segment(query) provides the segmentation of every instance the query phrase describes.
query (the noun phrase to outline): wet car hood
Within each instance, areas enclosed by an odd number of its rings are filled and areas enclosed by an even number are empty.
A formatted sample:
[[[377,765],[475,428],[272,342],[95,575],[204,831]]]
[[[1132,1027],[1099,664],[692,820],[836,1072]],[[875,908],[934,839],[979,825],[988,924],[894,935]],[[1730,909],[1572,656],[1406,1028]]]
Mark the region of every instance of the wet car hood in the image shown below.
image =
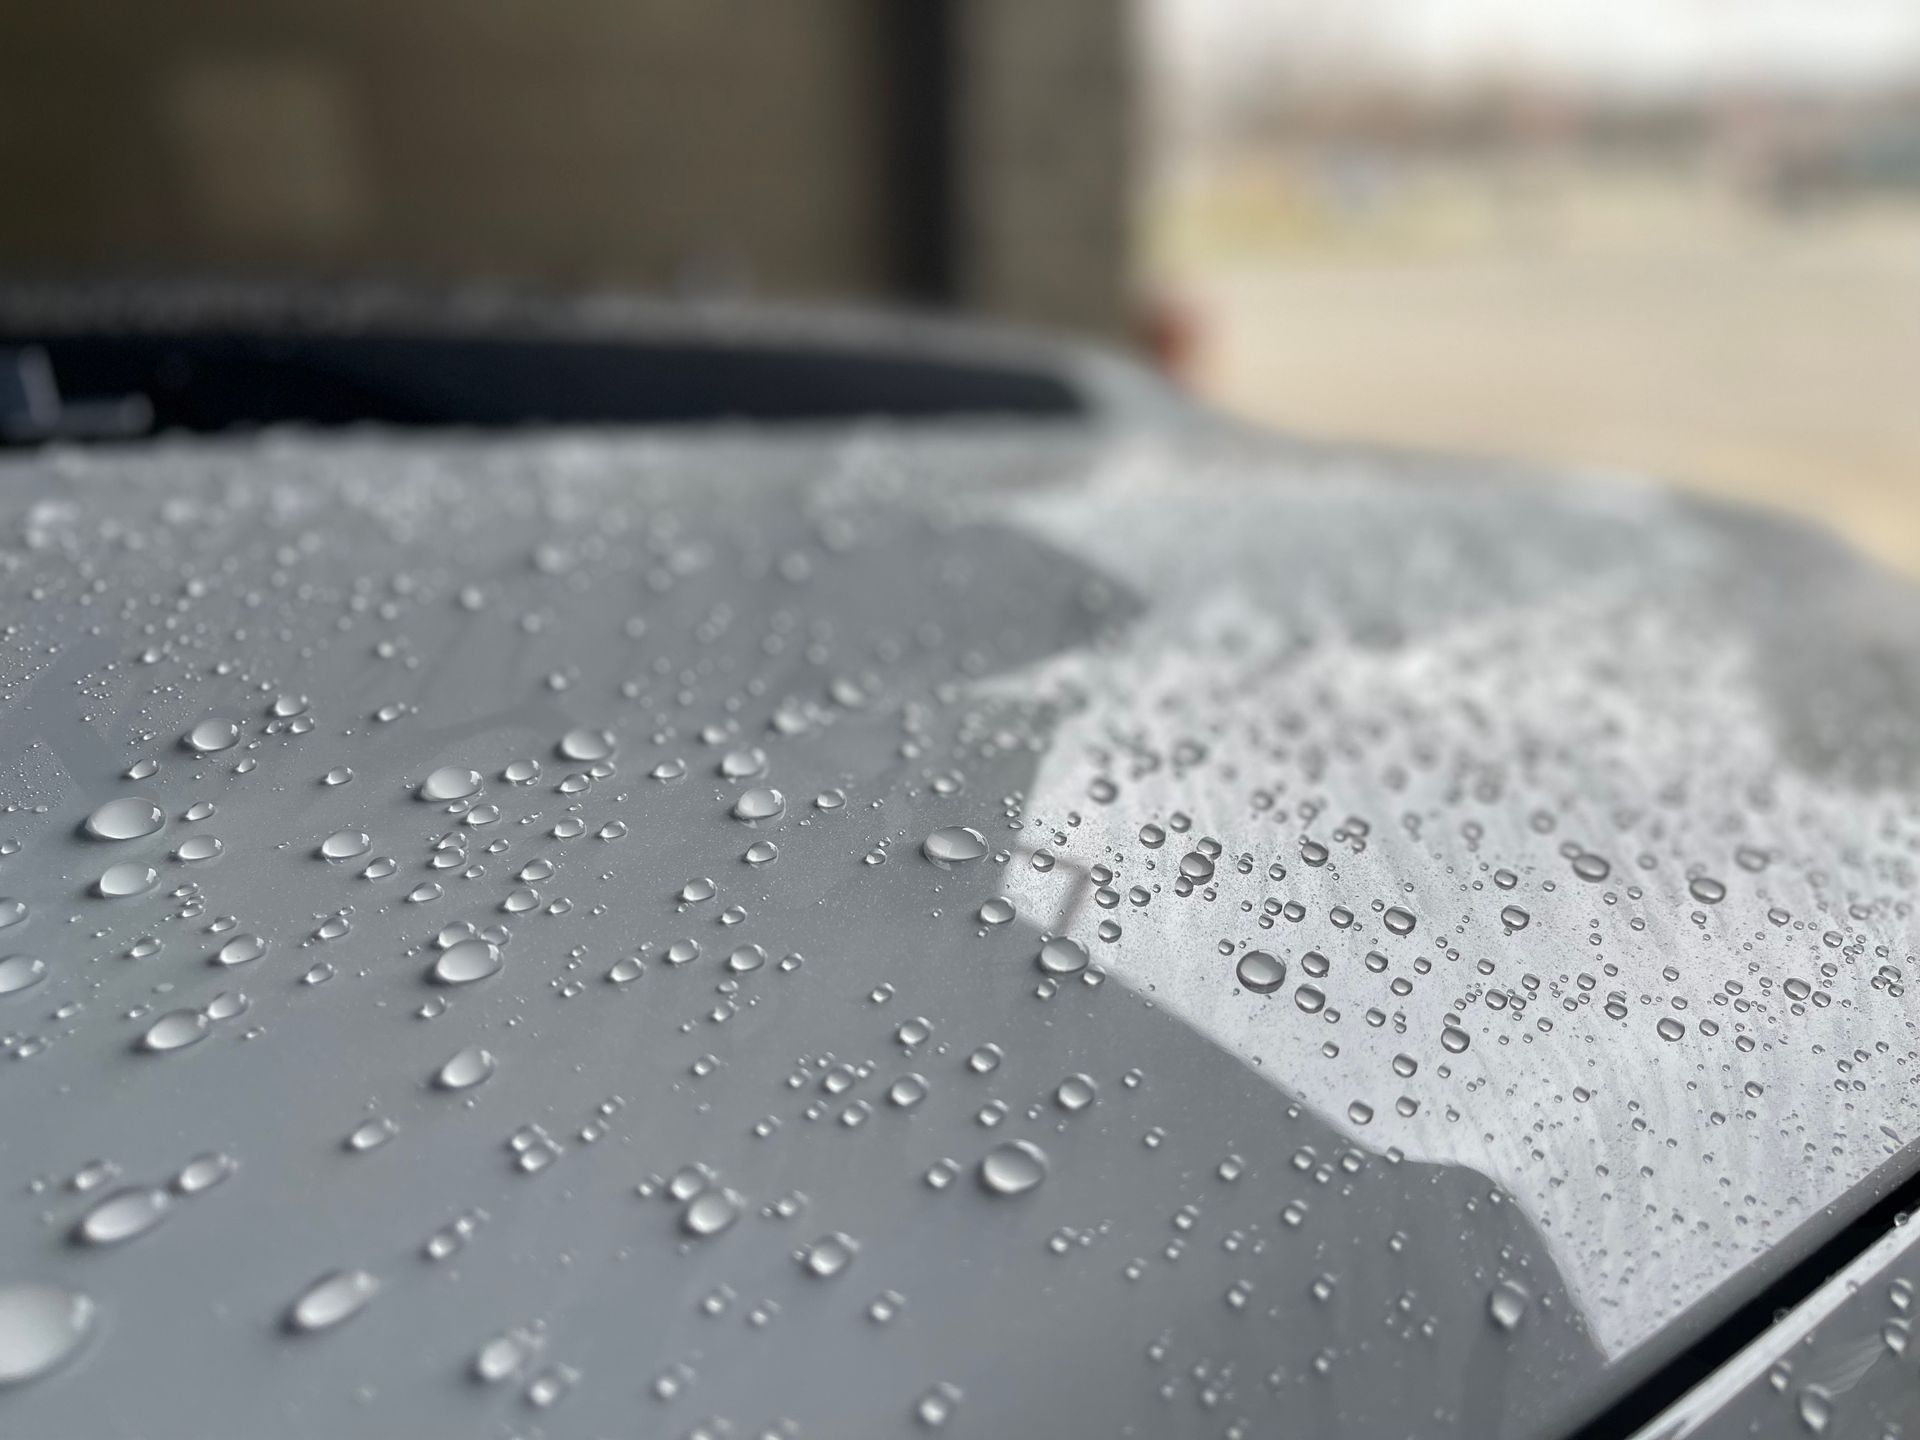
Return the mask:
[[[0,1084],[0,1431],[36,1435],[1257,1435],[1560,1435],[1588,1420],[1910,1168],[1920,1111],[1906,983],[1915,843],[1915,601],[1820,538],[1627,483],[1516,483],[1479,466],[1318,451],[1218,429],[959,425],[474,438],[292,435],[41,455],[0,465],[0,756]]]

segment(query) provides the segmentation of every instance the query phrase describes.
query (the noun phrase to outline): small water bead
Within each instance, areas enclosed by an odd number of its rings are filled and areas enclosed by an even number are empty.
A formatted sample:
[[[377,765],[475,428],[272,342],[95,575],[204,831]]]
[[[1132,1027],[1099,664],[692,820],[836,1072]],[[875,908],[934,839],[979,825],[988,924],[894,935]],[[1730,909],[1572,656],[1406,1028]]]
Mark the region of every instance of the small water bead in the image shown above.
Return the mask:
[[[750,825],[766,824],[778,819],[785,811],[785,798],[779,790],[771,787],[757,787],[743,792],[736,800],[731,811],[734,818]]]
[[[37,957],[25,955],[12,955],[0,959],[0,996],[16,994],[38,983],[46,973],[45,962]]]
[[[958,865],[978,860],[987,854],[988,846],[981,832],[970,827],[950,826],[935,830],[926,837],[922,847],[925,858],[940,868],[952,868]]]
[[[834,1232],[817,1239],[797,1253],[796,1259],[804,1271],[817,1278],[828,1279],[837,1277],[851,1265],[859,1249],[858,1243],[843,1232]]]
[[[329,1273],[313,1283],[294,1303],[287,1315],[288,1328],[298,1333],[314,1333],[337,1326],[361,1311],[380,1290],[380,1281],[365,1270],[343,1270]]]
[[[214,958],[217,963],[224,966],[230,966],[248,963],[259,959],[267,950],[267,942],[257,935],[243,934],[235,936],[222,945]]]
[[[211,1152],[191,1158],[177,1173],[172,1183],[175,1191],[185,1197],[203,1193],[222,1183],[238,1170],[237,1162],[225,1153]]]
[[[1083,945],[1069,937],[1057,936],[1043,942],[1036,958],[1040,970],[1052,975],[1069,975],[1085,970],[1089,960],[1088,952]]]
[[[141,862],[122,862],[109,867],[102,874],[94,886],[101,897],[116,899],[129,898],[146,893],[158,883],[158,872],[151,866]]]
[[[716,893],[716,886],[710,878],[701,877],[689,880],[682,885],[678,898],[683,903],[701,903],[713,898]]]
[[[940,1382],[925,1392],[915,1404],[914,1415],[919,1425],[931,1429],[940,1429],[952,1420],[965,1393],[959,1387],[947,1382]]]
[[[982,1186],[990,1193],[999,1196],[1014,1196],[1030,1191],[1042,1183],[1047,1174],[1048,1162],[1045,1153],[1035,1144],[1025,1140],[1006,1143],[995,1147],[984,1156],[978,1169]]]
[[[460,985],[476,982],[496,974],[502,967],[502,952],[497,945],[478,938],[468,938],[455,943],[443,951],[431,968],[431,977],[442,985]]]
[[[418,791],[421,800],[436,803],[445,803],[467,798],[479,792],[484,781],[478,771],[458,766],[443,766],[431,772]]]
[[[53,1371],[75,1354],[90,1333],[96,1315],[93,1301],[82,1292],[29,1282],[0,1284],[0,1388],[23,1384]]]
[[[152,1229],[164,1219],[171,1206],[171,1198],[166,1190],[156,1187],[130,1187],[106,1196],[86,1211],[75,1227],[74,1236],[80,1242],[92,1245],[110,1245],[130,1240]]]
[[[1503,1331],[1512,1332],[1520,1326],[1528,1310],[1530,1299],[1528,1292],[1518,1284],[1509,1280],[1502,1280],[1493,1287],[1488,1296],[1488,1314],[1493,1323]]]
[[[1301,984],[1294,993],[1294,998],[1297,1008],[1308,1014],[1318,1014],[1325,1007],[1326,999],[1323,991],[1311,984]]]
[[[124,778],[134,781],[142,781],[152,778],[161,768],[156,759],[144,758],[133,763],[124,773]]]
[[[232,720],[218,717],[211,717],[196,724],[182,739],[186,748],[197,753],[215,753],[231,748],[239,741],[240,726]]]
[[[976,914],[981,923],[991,926],[997,926],[1009,923],[1017,917],[1017,911],[1012,901],[1004,897],[994,897],[983,903]]]
[[[1148,848],[1158,848],[1164,844],[1166,839],[1166,831],[1159,825],[1152,823],[1147,823],[1141,827],[1138,836],[1141,843]]]
[[[1287,971],[1285,963],[1276,956],[1262,950],[1250,950],[1242,956],[1236,966],[1236,978],[1243,987],[1256,994],[1271,994],[1285,982]]]
[[[93,839],[112,842],[133,840],[158,832],[165,825],[165,814],[158,804],[145,796],[131,796],[111,800],[94,810],[84,822],[85,833]]]
[[[747,944],[733,950],[726,961],[728,971],[738,974],[750,973],[763,967],[767,959],[765,949],[757,944]]]
[[[1397,936],[1405,936],[1415,929],[1417,922],[1416,917],[1403,907],[1391,906],[1386,909],[1382,916],[1383,923],[1390,932]]]
[[[1655,1029],[1662,1039],[1672,1042],[1682,1039],[1685,1034],[1685,1024],[1672,1016],[1659,1018]]]
[[[141,1041],[141,1047],[150,1052],[163,1053],[174,1051],[190,1046],[205,1038],[210,1029],[210,1021],[202,1011],[191,1009],[179,1009],[162,1014],[145,1032]]]
[[[337,787],[351,782],[354,778],[354,772],[350,767],[340,766],[329,770],[322,778],[322,784],[331,787]]]
[[[831,788],[818,793],[813,802],[815,808],[825,812],[837,811],[846,805],[846,795],[841,789]]]
[[[25,902],[16,898],[5,897],[0,899],[0,929],[7,928],[24,920],[29,915],[29,908]]]
[[[777,859],[779,854],[778,848],[771,840],[762,840],[753,843],[744,853],[742,858],[748,865],[763,866],[771,863]]]
[[[628,956],[615,961],[606,974],[608,981],[617,985],[625,985],[639,978],[644,972],[644,963],[636,957]]]
[[[201,835],[188,838],[174,852],[176,859],[186,863],[199,863],[218,858],[224,851],[223,842],[215,836]]]
[[[569,731],[560,741],[557,748],[560,755],[567,760],[583,763],[608,759],[616,750],[616,741],[609,731],[579,728]]]
[[[1520,907],[1511,905],[1503,908],[1500,914],[1501,923],[1509,933],[1515,933],[1528,927],[1531,918],[1529,912]]]
[[[329,861],[336,862],[354,858],[366,853],[371,847],[372,842],[370,836],[364,832],[342,830],[329,835],[320,845],[320,855]]]
[[[436,1073],[434,1079],[437,1086],[448,1091],[466,1090],[483,1083],[495,1072],[495,1061],[490,1052],[478,1045],[463,1048],[450,1058]]]

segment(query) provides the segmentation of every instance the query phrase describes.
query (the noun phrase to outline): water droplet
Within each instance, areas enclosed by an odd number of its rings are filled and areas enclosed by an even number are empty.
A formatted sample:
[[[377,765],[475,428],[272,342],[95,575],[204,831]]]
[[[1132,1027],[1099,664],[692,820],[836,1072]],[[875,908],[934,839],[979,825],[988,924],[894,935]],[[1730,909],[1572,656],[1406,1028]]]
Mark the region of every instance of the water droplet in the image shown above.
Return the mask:
[[[1530,913],[1520,907],[1510,905],[1502,909],[1500,916],[1501,923],[1510,932],[1517,932],[1526,928],[1530,921]]]
[[[1712,877],[1700,876],[1689,881],[1689,892],[1693,899],[1704,904],[1716,904],[1724,900],[1727,892],[1724,883]]]
[[[200,1041],[210,1032],[210,1022],[203,1012],[192,1009],[179,1009],[162,1014],[145,1032],[141,1044],[148,1051],[164,1053],[184,1048]]]
[[[1521,1324],[1531,1300],[1526,1290],[1516,1283],[1508,1280],[1502,1280],[1493,1287],[1488,1298],[1488,1312],[1492,1320],[1500,1329],[1511,1332]]]
[[[320,846],[320,855],[329,861],[337,862],[353,858],[366,853],[371,847],[371,839],[365,832],[349,831],[340,831],[328,836]]]
[[[983,903],[976,915],[981,923],[994,926],[1007,924],[1014,920],[1017,914],[1014,904],[1006,897],[994,897]]]
[[[714,1236],[729,1228],[739,1217],[743,1198],[735,1192],[715,1186],[704,1190],[689,1201],[681,1217],[682,1228],[689,1234],[701,1238]]]
[[[606,731],[580,728],[569,731],[559,742],[558,752],[563,758],[582,763],[603,760],[611,756],[617,747],[612,733]]]
[[[223,843],[219,838],[209,835],[192,836],[182,842],[175,852],[175,858],[186,863],[200,863],[216,858],[224,851]]]
[[[1046,940],[1041,947],[1037,957],[1039,968],[1048,974],[1065,975],[1073,974],[1085,969],[1088,963],[1088,953],[1083,945],[1068,937],[1058,936]]]
[[[1287,971],[1285,963],[1266,951],[1252,950],[1243,954],[1236,967],[1236,978],[1243,987],[1257,994],[1269,994],[1277,990],[1284,982]]]
[[[239,724],[229,719],[214,717],[200,721],[183,737],[186,748],[199,753],[212,753],[226,750],[237,743],[240,732]]]
[[[757,787],[743,792],[732,807],[732,816],[750,825],[768,824],[782,815],[785,809],[784,797],[779,790],[771,787]]]
[[[1403,907],[1391,906],[1386,909],[1382,916],[1382,920],[1387,929],[1396,936],[1403,936],[1412,932],[1417,924],[1416,917]]]
[[[950,826],[935,830],[926,837],[922,847],[924,856],[936,866],[948,868],[980,859],[987,854],[988,849],[984,836],[977,830],[968,827]]]
[[[260,958],[267,950],[267,942],[257,935],[243,934],[235,936],[222,945],[215,957],[217,963],[224,966],[230,966],[249,963]]]
[[[36,957],[24,955],[12,955],[0,960],[0,996],[15,994],[36,984],[44,977],[46,970],[45,962]]]
[[[128,898],[142,894],[153,888],[158,883],[158,873],[153,867],[140,862],[122,862],[109,867],[102,874],[96,883],[97,893],[106,898]]]
[[[381,1283],[365,1270],[344,1270],[330,1273],[313,1283],[294,1303],[287,1315],[288,1328],[300,1333],[313,1333],[333,1327],[347,1320],[364,1308],[378,1292]]]
[[[25,902],[15,898],[0,898],[0,929],[7,928],[24,920],[30,912]]]
[[[211,1152],[191,1158],[174,1177],[173,1186],[179,1194],[187,1196],[197,1195],[213,1188],[234,1174],[238,1168],[237,1162],[225,1153]]]
[[[115,1244],[137,1237],[160,1223],[170,1209],[171,1198],[165,1190],[157,1187],[134,1187],[115,1192],[101,1199],[83,1215],[75,1228],[75,1237],[85,1243],[95,1245]]]
[[[439,956],[431,970],[432,978],[443,985],[457,985],[471,983],[488,977],[498,972],[502,964],[502,952],[498,946],[476,937],[455,942]]]
[[[852,1263],[858,1251],[858,1243],[849,1236],[840,1232],[834,1232],[815,1240],[798,1253],[796,1260],[806,1272],[818,1278],[833,1278],[844,1272]]]
[[[494,1073],[495,1063],[491,1053],[477,1045],[463,1048],[448,1060],[435,1075],[435,1083],[443,1089],[459,1091],[481,1084]]]
[[[992,1194],[1011,1197],[1036,1188],[1046,1177],[1048,1166],[1046,1154],[1030,1141],[1013,1141],[995,1147],[980,1161],[979,1174],[982,1185]]]
[[[0,1388],[25,1383],[57,1368],[76,1352],[92,1328],[95,1305],[84,1293],[36,1283],[0,1284]]]
[[[444,766],[433,771],[421,786],[419,794],[422,799],[430,802],[441,803],[463,799],[478,793],[483,782],[479,771],[457,766]]]
[[[90,814],[84,824],[85,832],[94,839],[106,841],[127,841],[155,833],[165,825],[165,816],[160,806],[147,797],[131,796],[108,801]]]
[[[1661,1038],[1670,1042],[1678,1041],[1684,1037],[1686,1029],[1682,1021],[1670,1016],[1660,1017],[1656,1025],[1656,1029]]]

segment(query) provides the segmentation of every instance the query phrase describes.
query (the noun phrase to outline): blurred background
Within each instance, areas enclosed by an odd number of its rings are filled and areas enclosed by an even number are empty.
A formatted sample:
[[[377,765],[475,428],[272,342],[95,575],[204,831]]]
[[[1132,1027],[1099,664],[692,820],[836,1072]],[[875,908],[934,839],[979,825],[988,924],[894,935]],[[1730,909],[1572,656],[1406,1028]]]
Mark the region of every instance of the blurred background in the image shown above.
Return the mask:
[[[348,278],[894,304],[951,309],[1134,345],[1222,408],[1302,433],[1638,471],[1814,517],[1918,575],[1920,568],[1920,4],[1913,0],[620,0],[0,0],[0,279],[144,276]]]

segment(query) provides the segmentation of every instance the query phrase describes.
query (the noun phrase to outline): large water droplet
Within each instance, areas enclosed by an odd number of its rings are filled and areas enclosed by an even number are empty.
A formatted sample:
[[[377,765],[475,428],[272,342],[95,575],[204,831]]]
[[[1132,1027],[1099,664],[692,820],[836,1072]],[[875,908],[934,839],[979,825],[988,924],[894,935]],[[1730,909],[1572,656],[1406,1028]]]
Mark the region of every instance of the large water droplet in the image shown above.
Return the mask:
[[[204,1012],[191,1009],[179,1009],[162,1014],[145,1033],[140,1044],[148,1051],[164,1053],[184,1048],[200,1041],[209,1033],[210,1023]]]
[[[170,1198],[165,1190],[155,1187],[134,1187],[115,1192],[100,1200],[84,1214],[75,1229],[75,1237],[85,1243],[97,1245],[116,1244],[133,1238],[151,1229],[164,1218],[170,1207]]]
[[[105,898],[127,898],[143,894],[158,883],[158,873],[153,867],[140,862],[122,862],[109,867],[102,874],[96,883],[97,892]]]
[[[1277,957],[1265,951],[1251,950],[1243,955],[1236,966],[1236,978],[1243,987],[1257,994],[1269,994],[1277,990],[1284,982],[1287,971],[1285,963]]]
[[[214,717],[200,721],[184,736],[184,744],[188,749],[201,753],[211,753],[226,750],[237,743],[240,732],[239,724],[229,719]]]
[[[1044,941],[1037,956],[1038,967],[1049,974],[1060,975],[1074,974],[1084,969],[1088,963],[1088,953],[1083,945],[1069,937],[1057,936]]]
[[[466,798],[478,792],[482,784],[482,778],[478,771],[458,766],[443,766],[433,771],[421,786],[419,792],[420,798],[429,802],[442,803]]]
[[[267,942],[257,935],[244,934],[235,936],[224,943],[214,958],[219,965],[229,966],[249,963],[260,958],[266,952]]]
[[[0,1388],[25,1383],[55,1369],[75,1353],[91,1329],[95,1310],[90,1298],[79,1292],[37,1283],[0,1284]]]
[[[287,1315],[287,1326],[296,1332],[309,1333],[325,1330],[343,1322],[359,1312],[378,1292],[381,1282],[365,1270],[344,1270],[330,1273],[313,1283],[294,1303]]]
[[[46,969],[45,963],[37,957],[22,955],[12,955],[0,960],[0,997],[20,992],[39,982],[44,976]]]
[[[1028,1141],[1013,1141],[995,1147],[980,1161],[979,1174],[982,1185],[991,1193],[1002,1196],[1019,1195],[1037,1187],[1046,1178],[1048,1163],[1045,1154],[1038,1146]]]
[[[494,1073],[495,1063],[491,1053],[477,1045],[463,1048],[448,1060],[436,1074],[435,1081],[441,1088],[452,1090],[464,1090],[482,1083]]]
[[[579,762],[588,762],[606,759],[614,753],[615,747],[614,737],[608,732],[581,728],[569,731],[559,742],[558,751],[564,758]]]
[[[432,977],[441,984],[452,985],[466,984],[486,978],[498,972],[502,963],[502,953],[498,946],[477,938],[471,938],[457,942],[440,955],[432,968]]]
[[[771,787],[756,787],[743,792],[736,800],[731,812],[734,817],[750,825],[767,824],[781,816],[785,809],[785,798],[779,790]]]
[[[796,1258],[807,1273],[819,1278],[832,1278],[844,1272],[853,1261],[859,1248],[857,1242],[844,1233],[834,1232],[816,1240],[799,1252]]]
[[[84,824],[85,832],[94,839],[106,841],[126,841],[152,834],[161,829],[165,822],[164,812],[156,803],[146,797],[130,796],[108,801],[90,814]]]
[[[978,831],[969,827],[952,826],[934,830],[923,842],[923,853],[929,861],[944,868],[979,859],[986,855],[988,849],[984,836]]]
[[[328,861],[338,862],[365,854],[371,847],[371,839],[367,833],[343,830],[329,835],[320,846],[320,855]]]
[[[682,1225],[688,1234],[703,1238],[719,1234],[731,1226],[739,1217],[742,1200],[735,1192],[718,1187],[712,1187],[695,1196],[687,1205],[682,1215]]]

